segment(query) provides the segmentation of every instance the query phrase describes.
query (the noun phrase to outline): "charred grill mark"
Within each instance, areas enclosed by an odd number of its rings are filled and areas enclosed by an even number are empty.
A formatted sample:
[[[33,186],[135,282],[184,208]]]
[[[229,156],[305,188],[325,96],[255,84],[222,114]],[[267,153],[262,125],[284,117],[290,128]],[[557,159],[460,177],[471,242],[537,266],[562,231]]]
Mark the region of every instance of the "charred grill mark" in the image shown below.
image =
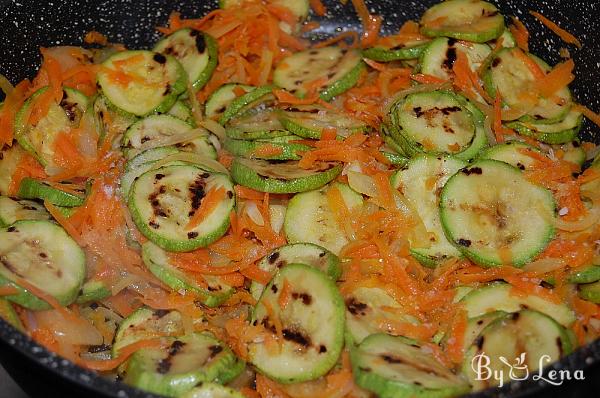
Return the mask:
[[[190,186],[189,189],[191,200],[191,204],[192,210],[190,213],[194,213],[200,206],[202,200],[205,195],[206,182],[204,180],[203,175],[198,177]],[[192,216],[193,214],[189,215]]]
[[[556,340],[556,344],[558,348],[559,352],[559,356],[562,356],[563,354],[563,346],[562,339],[559,337],[557,337]]]
[[[149,222],[149,226],[154,229],[159,229],[160,227],[160,225],[154,221],[152,220],[150,221]]]
[[[392,355],[382,354],[381,357],[385,362],[392,364],[401,364],[405,362],[401,359],[393,356]]]
[[[162,359],[158,362],[157,369],[156,369],[159,374],[164,374],[168,373],[172,365],[173,356],[174,358],[178,354],[185,345],[185,343],[178,340],[175,340],[171,345],[168,352],[168,356],[166,358]]]
[[[102,344],[100,345],[92,345],[88,347],[87,351],[90,353],[98,353],[110,350],[111,348],[111,346],[110,345]]]
[[[525,171],[525,167],[522,163],[518,162],[517,165],[518,168],[523,171],[524,169]]]
[[[165,175],[163,174],[157,173],[155,176],[155,180],[158,181],[159,181],[165,177]]]
[[[312,298],[309,294],[305,293],[301,293],[293,292],[291,296],[292,296],[292,299],[297,300],[301,300],[303,304],[308,306],[309,305],[312,303]]]
[[[199,234],[197,233],[199,232],[188,232],[187,235],[188,239],[193,239],[197,238]]]
[[[466,247],[470,247],[472,243],[471,240],[466,239],[462,238],[461,238],[456,242],[461,246]]]
[[[277,285],[273,284],[271,287],[271,289],[273,293],[277,293],[278,292],[278,288]]]
[[[282,331],[283,335],[283,339],[294,342],[304,347],[309,347],[311,344],[311,340],[309,336],[306,336],[302,333],[300,332],[286,328]]]
[[[494,59],[491,64],[492,67],[495,68],[499,65],[501,64],[501,59],[499,58],[494,58]]]
[[[220,353],[223,351],[223,347],[219,345],[215,345],[208,347],[208,348],[210,352],[209,356],[209,360],[213,359],[215,357]]]
[[[204,53],[206,49],[206,42],[204,36],[200,34],[197,34],[195,40],[195,44],[196,48],[199,53]]]
[[[14,274],[22,278],[25,277],[20,273],[18,272],[17,268],[10,263],[5,257],[0,257],[0,263],[8,270]]]
[[[327,350],[326,346],[322,345],[320,345],[319,348],[319,353],[326,353],[327,351]]]
[[[356,300],[356,298],[352,297],[347,300],[346,301],[346,306],[348,310],[351,314],[361,316],[365,316],[368,308],[368,304],[362,303]]]
[[[483,346],[485,340],[483,335],[481,335],[477,337],[474,342],[478,350],[481,350]]]
[[[153,313],[156,318],[156,319],[160,319],[167,315],[170,311],[168,310],[161,309],[157,310],[153,310],[155,311]]]
[[[154,53],[153,60],[156,62],[162,65],[165,64],[167,60],[165,56],[159,53],[156,53],[155,55]]]
[[[479,175],[483,174],[482,173],[482,169],[479,167],[473,167],[471,168],[464,168],[460,170],[462,173],[468,176],[472,174]]]
[[[457,55],[456,48],[452,47],[449,47],[446,52],[445,58],[443,62],[442,63],[443,67],[449,70],[452,70],[454,63],[457,59]]]
[[[18,232],[16,228],[17,227],[12,226],[10,227],[8,227],[7,232]]]
[[[40,252],[39,255],[40,258],[44,259],[48,258],[48,255],[46,253],[42,252]]]
[[[227,197],[230,199],[232,199],[234,195],[232,191],[227,191]]]
[[[142,144],[143,144],[151,139],[150,138],[149,136],[145,136],[143,137],[142,137],[140,141],[141,143]]]

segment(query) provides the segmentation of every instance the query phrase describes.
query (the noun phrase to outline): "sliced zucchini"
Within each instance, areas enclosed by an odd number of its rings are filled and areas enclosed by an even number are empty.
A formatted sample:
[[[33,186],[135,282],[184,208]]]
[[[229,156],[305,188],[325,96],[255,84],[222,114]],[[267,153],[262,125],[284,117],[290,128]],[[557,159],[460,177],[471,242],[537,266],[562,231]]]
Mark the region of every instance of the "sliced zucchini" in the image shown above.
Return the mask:
[[[419,62],[419,71],[424,74],[435,76],[445,80],[450,78],[454,75],[453,70],[454,63],[458,56],[458,51],[463,52],[466,56],[471,70],[475,73],[491,52],[490,48],[487,44],[470,43],[464,42],[449,38],[439,37],[430,42],[421,54]]]
[[[205,104],[205,113],[208,118],[214,119],[221,115],[232,101],[239,96],[236,92],[241,92],[242,94],[246,94],[255,89],[255,87],[236,83],[227,83],[216,89],[208,98]]]
[[[136,51],[124,51],[116,53],[103,62],[97,76],[98,83],[103,93],[112,104],[128,113],[140,116],[144,116],[156,112],[167,112],[177,100],[178,95],[186,90],[188,81],[186,72],[179,62],[173,57],[169,55],[165,56],[151,51],[138,50]]]
[[[24,287],[19,285],[19,279],[23,280],[56,299],[61,305],[66,306],[72,303],[76,299],[85,277],[85,255],[83,251],[71,237],[59,226],[50,221],[38,220],[18,221],[6,228],[0,229],[0,285],[14,286],[19,292],[4,298],[32,310],[40,310],[51,309],[50,305],[30,292]]]
[[[368,337],[355,349],[351,351],[351,359],[354,378],[357,385],[374,393],[381,398],[415,398],[419,397],[436,398],[452,397],[461,395],[469,391],[469,386],[462,378],[456,375],[418,345],[400,336],[391,336],[384,334],[375,334]]]
[[[519,121],[515,121],[507,123],[507,127],[512,128],[522,135],[532,137],[539,141],[549,144],[562,144],[571,142],[577,139],[579,131],[582,125],[583,118],[581,113],[573,110],[567,113],[565,118],[558,122],[550,124],[546,123]]]
[[[237,362],[237,359],[226,344],[216,339],[211,333],[203,332],[176,338],[166,338],[162,340],[169,345],[163,348],[146,348],[136,352],[129,360],[124,379],[126,383],[147,391],[171,397],[176,397],[190,390],[199,384],[213,381]]]
[[[575,320],[575,316],[572,310],[564,303],[556,303],[535,295],[523,295],[518,293],[511,285],[501,282],[495,282],[483,287],[475,289],[463,297],[461,300],[468,317],[473,318],[495,311],[503,311],[509,313],[520,311],[522,309],[531,309],[542,312],[551,317],[564,326],[569,327]]]
[[[307,145],[299,143],[302,138],[294,135],[288,135],[269,139],[249,140],[242,140],[226,138],[223,143],[223,148],[235,156],[240,156],[253,159],[276,160],[300,160],[302,153],[314,149]]]
[[[292,133],[302,137],[313,139],[320,139],[322,134],[325,129],[334,129],[339,137],[347,137],[354,133],[366,131],[368,127],[365,123],[342,113],[316,105],[300,105],[279,112],[279,119],[284,128]]]
[[[344,307],[343,300],[334,282],[323,272],[311,266],[300,264],[290,264],[281,268],[265,290],[252,315],[252,323],[261,325],[275,334],[275,321],[269,317],[277,317],[282,327],[283,340],[278,351],[268,350],[263,342],[251,342],[248,347],[250,361],[262,373],[282,383],[292,383],[316,379],[326,374],[336,363],[343,347],[344,325]],[[279,296],[284,293],[288,294],[288,302],[283,309],[279,304]],[[289,289],[283,289],[284,284],[288,284]],[[271,307],[272,311],[267,311],[266,305]]]
[[[246,116],[232,119],[228,124],[226,130],[226,137],[233,139],[253,140],[260,139],[270,139],[290,135],[290,132],[285,130],[279,121],[277,115],[273,110],[268,109],[261,112],[256,112]]]
[[[517,168],[495,160],[481,160],[461,170],[449,179],[442,191],[440,201],[440,214],[443,227],[447,237],[465,256],[481,266],[511,265],[520,268],[543,251],[554,235],[555,202],[551,192],[528,181]]]
[[[516,47],[500,50],[490,61],[487,69],[483,76],[485,88],[489,95],[494,99],[498,90],[504,103],[512,108],[526,110],[529,116],[522,118],[526,121],[540,124],[557,122],[565,118],[571,107],[572,102],[570,90],[566,87],[558,91],[550,98],[534,98],[528,101],[523,100],[532,97],[532,88],[536,79],[528,64],[522,59],[529,56],[542,70],[549,71],[550,67],[542,60],[530,54],[524,54],[520,48]],[[526,102],[533,102],[529,106]]]
[[[385,323],[386,320],[398,321],[413,324],[419,323],[415,318],[404,313],[403,308],[394,298],[383,289],[375,287],[359,287],[349,294],[345,296],[346,314],[346,331],[348,339],[354,344],[359,344],[370,335],[384,331],[378,326]]]
[[[383,156],[389,161],[391,165],[396,166],[404,167],[408,164],[409,160],[408,158],[397,153],[392,152],[388,151],[380,151]]]
[[[118,357],[120,349],[138,341],[150,339],[158,337],[176,337],[185,333],[181,312],[174,310],[156,310],[146,307],[141,307],[132,313],[119,324],[119,327],[115,335],[112,347],[112,357]]]
[[[503,32],[505,28],[503,15],[499,11],[493,4],[484,1],[474,0],[448,0],[430,7],[423,15],[421,19],[421,32],[426,35],[432,37],[444,36],[460,40],[482,43],[498,38]]]
[[[583,166],[586,160],[586,152],[577,139],[573,141],[562,145],[557,149],[563,152],[562,160],[567,161],[576,165],[580,168]]]
[[[361,195],[354,191],[347,184],[334,183],[320,190],[305,192],[295,195],[289,202],[284,221],[284,229],[287,240],[291,243],[308,242],[324,247],[338,255],[343,247],[349,242],[342,228],[338,223],[327,199],[327,189],[339,189],[348,209],[353,209],[363,204],[363,199]]]
[[[247,111],[260,105],[268,102],[273,98],[272,94],[273,86],[264,86],[262,87],[258,87],[246,93],[231,100],[222,114],[219,119],[220,124],[224,125],[233,118],[242,115]]]
[[[600,281],[595,281],[597,282],[582,284],[578,286],[579,292],[579,296],[583,299],[592,302],[596,304],[600,304]]]
[[[31,95],[18,112],[15,119],[15,137],[21,147],[30,153],[45,167],[48,172],[53,171],[60,167],[54,163],[55,144],[56,138],[62,133],[67,133],[78,126],[84,113],[88,107],[88,99],[84,94],[74,89],[68,88],[63,88],[63,97],[59,104],[52,99],[46,115],[39,120],[35,125],[31,125],[28,118],[36,101],[47,91],[49,87],[43,87]]]
[[[115,138],[113,142],[119,143],[126,130],[137,120],[136,116],[123,111],[112,104],[102,95],[98,95],[91,104],[96,129],[99,134],[99,143],[102,145],[106,136],[109,135]]]
[[[179,61],[187,74],[188,80],[192,85],[195,90],[199,90],[207,83],[211,76],[217,65],[218,51],[218,46],[214,38],[207,34],[199,31],[188,28],[183,28],[169,35],[158,42],[153,50],[166,56],[172,56]]]
[[[18,315],[10,301],[0,297],[0,318],[6,321],[16,329],[23,332],[26,331]]]
[[[192,164],[166,166],[146,172],[134,182],[129,196],[128,205],[135,223],[142,234],[159,246],[170,251],[191,251],[200,247],[204,247],[221,237],[229,228],[230,214],[235,202],[232,183],[226,175],[208,172]],[[226,197],[210,210],[198,225],[188,230],[187,226],[195,213],[200,208],[202,200],[209,190],[222,188],[226,189]]]
[[[493,146],[483,151],[479,156],[480,159],[489,159],[501,161],[509,164],[521,170],[529,170],[535,163],[535,159],[522,152],[524,150],[528,150],[536,152],[540,152],[538,149],[528,144],[518,141],[513,140],[505,143]]]
[[[317,163],[312,169],[301,169],[295,161],[282,162],[237,158],[234,159],[230,170],[233,180],[238,184],[246,186],[261,192],[280,193],[294,193],[307,191],[318,188],[326,184],[335,178],[341,172],[342,168],[339,164],[332,162],[323,162]]]
[[[496,41],[498,44],[499,40],[502,40],[501,46],[505,48],[510,48],[515,47],[517,46],[516,41],[514,36],[509,29],[505,29],[504,31]]]
[[[258,264],[259,269],[268,272],[273,275],[282,267],[288,264],[299,263],[313,266],[327,274],[335,282],[341,275],[340,259],[328,250],[320,246],[309,243],[295,243],[282,246],[274,250],[262,259]],[[264,285],[256,281],[253,281],[250,288],[250,292],[255,299],[259,299],[264,289]]]
[[[187,274],[170,263],[167,254],[157,246],[147,241],[142,247],[142,257],[145,265],[156,277],[176,292],[183,291],[188,291],[198,296],[202,303],[209,307],[215,307],[220,305],[230,297],[234,289],[222,283],[215,277],[205,277],[206,288],[198,283],[193,276]]]
[[[19,146],[14,141],[11,147],[6,145],[0,149],[0,195],[9,195],[12,181],[12,177],[21,159],[25,155],[25,151]]]
[[[453,92],[441,90],[442,91],[423,92],[411,94],[394,104],[390,109],[389,117],[393,125],[390,131],[392,137],[405,153],[413,156],[419,153],[448,153],[464,160],[469,160],[476,156],[479,151],[487,145],[487,141],[484,124],[484,118],[481,112],[463,97]]]
[[[128,200],[131,187],[136,180],[138,178],[143,174],[153,169],[160,160],[168,156],[181,152],[174,147],[156,147],[158,148],[149,149],[139,154],[131,160],[127,162],[125,172],[121,175],[120,184],[122,196],[125,200]],[[180,162],[174,162],[171,164],[183,164]]]
[[[189,124],[193,124],[194,118],[190,107],[182,100],[178,100],[171,108],[167,113],[167,114],[175,117],[181,120],[188,122]]]
[[[442,226],[438,206],[440,193],[447,180],[467,163],[460,160],[446,156],[422,155],[410,160],[406,169],[398,171],[392,178],[393,187],[399,190],[412,205],[423,223],[428,233],[429,242],[411,242],[411,253],[418,261],[427,266],[434,267],[439,263],[454,257],[460,257],[461,253],[445,236]]]
[[[504,376],[503,382],[508,382],[512,379],[523,379],[530,374],[524,372],[535,372],[539,369],[539,365],[553,362],[570,353],[573,348],[568,334],[564,328],[550,317],[542,313],[531,310],[522,310],[499,318],[486,327],[467,350],[464,363],[463,371],[476,391],[497,385],[501,382],[495,377],[485,377],[486,369],[482,369],[482,375],[476,374],[478,356],[485,355],[489,360],[488,369],[496,375]]]
[[[236,390],[216,383],[206,382],[207,383],[202,383],[198,386],[180,396],[182,398],[244,398],[245,396],[240,392]]]
[[[0,227],[6,227],[17,221],[24,220],[50,220],[51,218],[50,214],[46,211],[45,207],[36,202],[28,200],[19,200],[4,196],[0,196]]]
[[[106,286],[104,282],[97,280],[91,280],[83,284],[78,297],[76,301],[77,304],[84,304],[92,302],[100,301],[112,296],[111,290]]]
[[[468,320],[465,332],[464,332],[462,348],[463,347],[466,349],[471,346],[484,329],[490,324],[501,318],[506,317],[508,313],[503,311],[493,311]]]
[[[317,49],[310,49],[298,52],[284,59],[278,64],[273,73],[273,83],[300,97],[304,96],[307,91],[306,84],[323,79],[323,83],[319,88],[321,99],[328,101],[351,88],[357,83],[363,70],[365,69],[365,65],[361,58],[361,53],[357,50],[343,49],[337,46],[330,46]]]
[[[402,45],[390,48],[376,47],[369,48],[362,51],[362,55],[366,58],[381,62],[388,62],[400,60],[418,59],[427,46],[427,44],[413,44],[411,45]]]
[[[182,137],[182,141],[173,145],[183,151],[193,152],[208,156],[212,158],[216,158],[216,152],[209,139],[209,133],[202,129],[192,129],[192,126],[186,122],[170,115],[152,115],[137,122],[130,126],[123,137],[122,146],[125,148],[127,157],[130,159],[143,151],[153,148],[164,146],[164,142],[172,142],[178,136]]]
[[[86,191],[79,188],[75,188],[72,190],[78,194],[61,190],[53,187],[46,182],[27,177],[21,181],[17,195],[19,198],[26,199],[36,199],[45,200],[57,206],[70,207],[75,207],[80,206],[84,203],[86,195]]]
[[[579,270],[573,272],[569,275],[568,279],[569,283],[582,284],[592,283],[600,280],[600,265],[590,265],[592,266],[585,267]]]

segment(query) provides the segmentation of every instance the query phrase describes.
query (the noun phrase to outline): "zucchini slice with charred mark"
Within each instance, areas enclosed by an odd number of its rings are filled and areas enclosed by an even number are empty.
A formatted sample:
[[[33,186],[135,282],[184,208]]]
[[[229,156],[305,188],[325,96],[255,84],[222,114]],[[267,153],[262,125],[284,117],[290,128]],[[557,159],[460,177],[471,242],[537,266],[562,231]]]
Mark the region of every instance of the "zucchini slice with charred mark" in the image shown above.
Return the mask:
[[[277,160],[300,160],[302,153],[314,148],[298,142],[302,140],[302,137],[291,135],[287,135],[268,139],[245,140],[226,138],[223,143],[223,148],[235,156],[239,156],[254,159]]]
[[[50,220],[51,216],[47,211],[44,206],[36,202],[28,200],[19,200],[4,196],[0,196],[0,227],[6,227],[17,221],[24,220]]]
[[[366,58],[381,62],[388,62],[402,60],[417,59],[427,47],[427,43],[423,44],[418,42],[415,44],[402,45],[390,48],[376,47],[369,48],[362,51],[362,55]]]
[[[231,175],[235,182],[248,187],[262,192],[279,193],[292,193],[308,191],[319,188],[334,179],[341,172],[342,168],[339,164],[332,162],[320,162],[310,169],[303,169],[299,167],[297,162],[293,161],[281,162],[239,158],[235,158],[231,166]]]
[[[277,353],[268,349],[263,342],[251,342],[248,347],[250,361],[262,373],[282,383],[292,383],[316,379],[326,374],[336,363],[343,347],[344,325],[344,311],[343,300],[334,282],[320,270],[304,264],[290,264],[280,269],[268,286],[253,311],[252,324],[261,325],[270,333],[277,334],[275,324],[280,323],[283,340]],[[288,303],[282,308],[279,304],[282,293],[289,295],[285,299]],[[270,317],[278,317],[277,321]],[[267,311],[267,305],[272,309]]]
[[[275,69],[273,75],[273,83],[300,97],[304,96],[307,92],[307,85],[312,82],[322,81],[321,86],[317,87],[323,100],[328,101],[353,87],[358,81],[365,65],[358,50],[350,50],[335,46],[330,46],[317,49],[310,49],[298,52],[282,60]]]
[[[84,189],[76,188],[71,192],[64,191],[53,187],[46,182],[27,177],[21,181],[17,195],[19,198],[26,199],[36,199],[45,200],[57,206],[70,207],[75,207],[80,206],[84,203],[86,195],[86,190]]]
[[[549,144],[563,144],[572,142],[578,138],[578,134],[583,122],[583,117],[581,113],[571,110],[562,121],[554,123],[545,123],[522,121],[515,121],[507,123],[507,127],[514,129],[521,135],[531,137],[539,141]]]
[[[453,67],[458,55],[459,50],[465,54],[470,68],[474,73],[486,59],[491,52],[490,48],[487,44],[469,43],[456,40],[451,38],[439,37],[430,42],[421,54],[419,61],[419,72],[425,74],[435,76],[441,79],[450,79],[453,74]]]
[[[496,160],[481,160],[462,169],[448,180],[441,193],[440,202],[440,215],[443,227],[447,237],[465,256],[481,266],[492,266],[509,265],[520,267],[530,261],[543,251],[554,235],[555,201],[551,192],[528,181],[517,168]]]
[[[148,171],[137,178],[131,188],[128,203],[134,221],[142,234],[159,246],[170,251],[190,251],[206,246],[221,237],[229,228],[230,214],[235,202],[232,183],[226,175],[208,172],[192,164],[169,165]],[[223,198],[217,203],[210,207],[209,213],[195,226],[189,224],[192,218],[199,209],[207,193],[212,190],[226,190]]]
[[[165,347],[151,348],[145,348],[136,352],[129,360],[125,373],[124,382],[147,391],[171,397],[179,396],[203,382],[213,382],[222,374],[237,364],[238,360],[225,343],[218,340],[210,333],[202,332],[175,338],[164,338]]]
[[[255,87],[236,83],[227,83],[216,89],[207,99],[205,105],[205,115],[209,118],[214,119],[222,114],[226,110],[228,105],[236,98],[241,95],[246,94],[255,89]]]
[[[320,246],[310,243],[295,243],[282,246],[274,250],[262,259],[257,265],[260,269],[273,275],[282,267],[288,264],[299,263],[313,266],[327,274],[335,282],[341,275],[340,258],[328,250]],[[258,300],[263,292],[265,286],[254,280],[250,286],[250,291],[253,297]]]
[[[540,153],[540,150],[528,144],[518,141],[513,140],[502,144],[495,145],[486,149],[480,153],[478,159],[489,159],[501,161],[511,165],[521,170],[528,170],[535,164],[535,160],[532,156],[528,156],[525,151],[532,151],[536,153]]]
[[[437,4],[429,8],[423,15],[421,19],[421,32],[426,35],[432,37],[442,36],[479,43],[483,43],[498,38],[505,30],[504,17],[493,4],[484,1],[476,0],[449,0]]]
[[[314,139],[320,139],[322,134],[325,129],[334,129],[339,137],[347,137],[354,133],[362,132],[368,129],[367,125],[361,121],[345,114],[316,105],[300,105],[294,107],[285,109],[278,112],[279,119],[284,128],[292,133],[305,138]]]
[[[365,339],[359,346],[351,351],[351,358],[354,377],[356,384],[376,394],[381,398],[441,398],[458,396],[470,391],[469,385],[460,377],[452,372],[444,365],[436,360],[432,354],[425,351],[416,343],[400,336],[392,336],[384,334],[373,334]]]
[[[124,51],[116,53],[103,62],[97,76],[98,84],[109,101],[117,107],[133,115],[144,116],[156,112],[167,112],[176,101],[178,96],[186,90],[188,81],[186,72],[182,66],[174,57],[144,50],[135,51]]]
[[[12,146],[6,145],[0,149],[0,195],[8,196],[12,194],[11,189],[12,177],[21,160],[26,153],[22,148],[13,141]]]
[[[55,298],[61,305],[66,306],[70,304],[75,300],[84,281],[86,270],[84,252],[77,244],[61,227],[50,221],[40,220],[15,221],[10,227],[0,229],[0,286],[5,285],[17,288],[17,293],[4,297],[9,300],[31,310],[44,310],[52,308],[49,304],[28,291],[26,287],[18,285],[21,279]]]
[[[277,113],[270,109],[262,111],[256,112],[244,116],[232,119],[226,126],[226,135],[228,138],[242,140],[265,140],[290,135],[290,131],[286,131],[283,126],[279,121]]]
[[[164,38],[157,43],[154,48],[155,52],[160,53],[166,56],[172,56],[179,61],[187,74],[188,80],[192,85],[195,90],[199,90],[207,83],[211,76],[217,65],[218,50],[218,46],[214,38],[207,34],[199,31],[188,28],[184,28],[177,31]]]
[[[232,119],[245,114],[245,112],[257,107],[261,105],[265,106],[266,103],[272,102],[273,96],[272,94],[273,86],[261,86],[263,87],[258,87],[232,99],[228,104],[226,108],[220,116],[219,121],[220,124],[224,125]]]

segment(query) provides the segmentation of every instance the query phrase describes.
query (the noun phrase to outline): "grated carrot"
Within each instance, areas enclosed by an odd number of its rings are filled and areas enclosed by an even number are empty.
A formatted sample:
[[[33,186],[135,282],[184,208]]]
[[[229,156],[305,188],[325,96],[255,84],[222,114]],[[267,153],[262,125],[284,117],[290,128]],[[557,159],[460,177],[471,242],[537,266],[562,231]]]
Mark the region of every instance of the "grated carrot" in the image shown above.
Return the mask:
[[[119,349],[119,355],[115,358],[108,360],[92,360],[80,359],[80,364],[89,369],[99,371],[109,371],[115,369],[127,360],[132,355],[138,351],[144,349],[157,348],[161,347],[162,344],[160,339],[151,339],[147,340],[141,340],[126,346]]]
[[[327,12],[327,10],[321,0],[309,0],[310,6],[312,8],[316,15],[320,16],[324,16]]]
[[[575,45],[579,48],[583,47],[582,46],[581,42],[573,35],[565,30],[561,28],[555,23],[550,20],[541,14],[535,11],[530,11],[530,14],[537,18],[540,22],[551,30],[561,38],[564,42]]]
[[[189,231],[197,227],[222,201],[226,199],[227,191],[222,185],[217,188],[211,188],[202,199],[199,208],[193,210],[193,214],[185,228],[185,231]]]
[[[6,145],[12,145],[15,125],[14,127],[16,114],[22,106],[26,99],[27,94],[30,89],[31,85],[30,81],[26,79],[17,84],[13,90],[6,95],[3,106],[0,109],[0,148]]]
[[[572,109],[576,111],[580,112],[587,118],[595,124],[600,127],[600,114],[594,112],[587,107],[583,105],[579,104],[573,104]]]
[[[529,43],[528,45],[529,37],[529,33],[525,25],[515,16],[511,17],[512,24],[509,29],[515,39],[518,47],[527,53],[529,50]]]
[[[280,292],[278,299],[278,304],[281,309],[285,309],[287,306],[289,302],[291,291],[291,286],[287,278],[284,278],[283,285]]]
[[[442,84],[447,82],[447,80],[442,79],[435,76],[419,73],[410,76],[412,80],[422,84]]]
[[[274,157],[282,155],[284,151],[283,147],[270,144],[265,144],[260,146],[250,153],[250,157]]]
[[[0,286],[0,297],[5,296],[10,296],[19,293],[19,290],[13,286],[7,285],[3,285],[5,286]]]
[[[575,77],[572,72],[575,66],[574,61],[571,59],[557,65],[549,72],[535,83],[535,87],[539,94],[546,98],[550,97],[560,90],[566,87],[573,81]]]

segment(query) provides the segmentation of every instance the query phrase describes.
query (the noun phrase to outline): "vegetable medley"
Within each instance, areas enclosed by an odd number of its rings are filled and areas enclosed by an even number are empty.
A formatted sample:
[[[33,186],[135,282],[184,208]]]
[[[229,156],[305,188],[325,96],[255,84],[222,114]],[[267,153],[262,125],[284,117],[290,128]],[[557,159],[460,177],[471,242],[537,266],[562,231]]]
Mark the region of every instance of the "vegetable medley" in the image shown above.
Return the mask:
[[[150,50],[132,50],[110,42],[99,32],[88,32],[84,47],[42,48],[43,61],[35,78],[12,85],[3,77],[0,82],[6,97],[0,112],[0,316],[42,345],[79,365],[160,395],[191,397],[451,397],[498,385],[500,380],[479,378],[471,365],[474,358],[488,356],[491,370],[509,372],[500,357],[521,359],[521,370],[536,371],[543,354],[555,361],[600,336],[600,163],[597,146],[577,138],[585,117],[600,126],[600,116],[575,101],[570,90],[575,65],[568,53],[582,46],[575,37],[537,12],[530,13],[571,46],[559,49],[564,61],[553,66],[528,51],[528,29],[515,17],[506,18],[493,4],[478,0],[447,0],[428,9],[419,21],[407,21],[393,36],[379,36],[383,16],[371,15],[363,0],[350,1],[362,23],[362,33],[347,31],[321,42],[309,42],[304,35],[320,26],[308,16],[328,12],[319,0],[221,0],[220,8],[196,20],[172,13],[162,39]]]

